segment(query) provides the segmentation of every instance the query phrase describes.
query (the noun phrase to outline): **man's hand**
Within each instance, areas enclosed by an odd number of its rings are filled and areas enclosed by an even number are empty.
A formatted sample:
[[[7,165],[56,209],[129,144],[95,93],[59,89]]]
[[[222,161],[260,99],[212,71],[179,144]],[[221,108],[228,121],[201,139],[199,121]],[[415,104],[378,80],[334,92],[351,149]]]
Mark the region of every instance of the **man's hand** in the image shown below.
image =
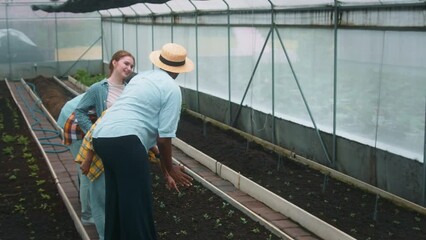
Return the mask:
[[[173,165],[172,160],[172,143],[171,138],[163,138],[157,137],[157,145],[160,153],[161,167],[163,173],[166,179],[168,188],[171,189],[176,189],[179,193],[178,186],[191,186],[192,178],[188,175],[184,173],[184,166],[179,166]]]
[[[178,166],[174,165],[171,170],[166,173],[165,175],[166,185],[169,190],[174,189],[178,192],[180,192],[178,188],[179,184],[181,186],[185,186],[187,187],[192,185],[192,178],[184,172],[184,166]]]

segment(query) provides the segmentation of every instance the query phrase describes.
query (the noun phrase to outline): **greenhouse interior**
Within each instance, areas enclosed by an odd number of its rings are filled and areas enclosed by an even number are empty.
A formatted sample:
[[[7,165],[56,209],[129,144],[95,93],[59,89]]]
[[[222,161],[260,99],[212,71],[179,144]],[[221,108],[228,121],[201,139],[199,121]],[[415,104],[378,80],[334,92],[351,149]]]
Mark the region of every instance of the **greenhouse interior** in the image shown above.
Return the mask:
[[[185,47],[195,66],[195,70],[176,79],[181,89],[184,108],[200,116],[241,131],[253,137],[286,150],[292,155],[296,155],[424,207],[426,203],[426,2],[422,0],[225,0],[102,1],[97,5],[93,1],[58,1],[0,0],[0,79],[18,80],[35,77],[39,75],[65,77],[83,69],[93,75],[106,73],[113,53],[123,48],[135,56],[134,72],[138,73],[155,68],[147,56],[170,41]]]

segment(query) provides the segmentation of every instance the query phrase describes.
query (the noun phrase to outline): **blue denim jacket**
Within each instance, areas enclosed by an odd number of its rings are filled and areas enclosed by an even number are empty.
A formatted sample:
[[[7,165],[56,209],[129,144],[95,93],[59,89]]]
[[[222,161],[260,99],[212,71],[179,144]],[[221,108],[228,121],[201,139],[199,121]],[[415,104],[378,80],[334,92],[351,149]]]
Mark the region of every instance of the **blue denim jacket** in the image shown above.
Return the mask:
[[[102,113],[107,107],[106,103],[108,94],[108,84],[107,79],[104,79],[94,84],[87,89],[86,93],[80,101],[75,110],[75,116],[82,131],[85,133],[92,127],[92,123],[87,113],[91,108],[95,107],[96,111],[97,117],[100,117]]]

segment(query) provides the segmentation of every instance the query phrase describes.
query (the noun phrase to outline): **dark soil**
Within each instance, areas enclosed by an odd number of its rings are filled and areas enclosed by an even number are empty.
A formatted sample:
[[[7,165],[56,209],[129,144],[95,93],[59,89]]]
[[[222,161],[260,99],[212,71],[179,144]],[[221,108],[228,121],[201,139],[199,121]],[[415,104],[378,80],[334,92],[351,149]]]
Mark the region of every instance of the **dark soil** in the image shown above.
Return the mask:
[[[358,239],[426,239],[426,216],[405,209],[375,195],[362,191],[349,185],[325,176],[319,172],[287,159],[251,143],[234,133],[226,132],[206,123],[206,136],[203,135],[203,122],[183,113],[180,121],[177,136],[182,140],[228,166],[289,201]],[[270,233],[231,207],[209,191],[198,185],[184,190],[179,194],[170,192],[165,188],[161,178],[157,179],[153,168],[153,186],[157,229],[160,239],[267,239]],[[47,84],[50,92],[55,91],[52,84]],[[249,222],[244,225],[242,218]],[[278,159],[280,159],[280,167],[278,168]]]
[[[203,131],[203,121],[183,113],[180,120],[177,137],[208,155],[296,205],[358,239],[426,239],[426,216],[398,206],[384,199],[378,198],[376,207],[376,195],[365,192],[350,185],[341,182],[329,177],[327,178],[321,173],[283,157],[278,161],[278,155],[262,148],[254,143],[248,143],[246,139],[230,131],[224,131],[208,123]],[[205,131],[206,136],[202,135]],[[326,183],[324,188],[325,179]]]
[[[38,146],[33,139],[25,122],[10,94],[4,81],[0,81],[0,150],[0,239],[4,240],[8,239],[12,240],[31,239],[79,239],[80,237],[68,212],[59,194],[51,174]]]
[[[152,168],[154,210],[157,232],[160,240],[215,239],[275,239],[279,238],[213,193],[195,181],[191,188],[181,189],[181,193],[172,192],[166,189],[164,181],[157,167]],[[31,239],[28,234],[32,231],[36,232],[31,236],[50,236],[46,234],[39,235],[42,231],[41,227],[48,229],[52,228],[61,230],[53,238],[58,234],[58,239],[79,239],[78,235],[72,234],[62,237],[66,231],[62,230],[63,224],[75,232],[73,223],[67,223],[71,220],[67,211],[57,211],[53,208],[50,213],[68,220],[61,220],[57,217],[53,218],[49,222],[36,215],[32,217],[32,211],[27,211],[24,216],[26,220],[25,224],[33,226],[27,233],[18,228],[12,228],[6,221],[10,216],[3,217],[3,211],[12,216],[20,216],[20,214],[12,209],[20,202],[21,193],[14,198],[7,197],[7,202],[11,205],[7,209],[2,206],[2,212],[0,230],[0,239]],[[51,114],[59,113],[60,109],[69,98],[68,93],[64,90],[51,79],[40,77],[26,81],[34,84],[36,91]],[[8,191],[9,183],[13,180],[8,180],[9,176],[2,171],[12,172],[15,167],[13,160],[2,160],[8,156],[1,154],[2,167],[0,171],[2,193],[0,199],[14,189]],[[44,203],[41,199],[36,197],[39,186],[31,186],[27,181],[36,183],[31,177],[18,177],[25,185],[25,189],[31,188],[36,196],[30,198],[34,202],[34,206],[40,206]],[[62,205],[61,199],[52,197],[50,200],[52,205]],[[47,171],[42,177],[39,173],[39,179],[51,179]],[[0,91],[7,92],[6,85],[0,84]],[[27,151],[33,154],[39,150],[31,148]],[[25,136],[32,138],[27,131]],[[11,119],[7,119],[6,123],[11,123]],[[5,105],[3,99],[1,106]],[[43,237],[43,239],[51,239],[48,237]],[[12,129],[13,125],[6,128]],[[43,161],[40,154],[39,160]],[[26,172],[23,176],[28,176]],[[8,230],[3,232],[4,228]]]
[[[54,119],[58,119],[61,110],[63,105],[69,100],[71,100],[74,96],[67,90],[55,82],[55,80],[51,78],[46,78],[42,76],[37,76],[36,78],[30,79],[25,80],[25,81],[42,101],[44,106],[46,107]]]
[[[158,167],[153,167],[153,188],[154,210],[156,226],[159,239],[166,240],[180,240],[197,239],[201,240],[236,239],[245,240],[254,239],[258,240],[263,239],[280,239],[259,224],[255,222],[218,196],[195,181],[194,185],[185,189],[181,189],[181,193],[171,192],[165,188],[165,183]]]

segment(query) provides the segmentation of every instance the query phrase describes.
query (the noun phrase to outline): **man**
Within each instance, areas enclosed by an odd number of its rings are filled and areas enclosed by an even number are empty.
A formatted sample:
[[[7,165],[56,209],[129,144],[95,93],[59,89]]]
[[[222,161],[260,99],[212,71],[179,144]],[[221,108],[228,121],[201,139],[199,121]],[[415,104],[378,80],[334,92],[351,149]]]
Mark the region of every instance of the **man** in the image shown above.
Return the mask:
[[[95,152],[101,157],[104,166],[106,185],[106,213],[105,240],[130,239],[157,239],[153,217],[151,179],[147,151],[158,144],[161,165],[168,188],[179,191],[178,186],[190,186],[192,178],[183,172],[183,168],[172,164],[172,148],[171,139],[175,137],[180,114],[182,99],[179,85],[175,81],[179,74],[192,71],[194,66],[191,60],[187,57],[186,49],[176,43],[167,43],[160,50],[150,53],[150,61],[160,69],[143,72],[134,77],[114,104],[106,113],[93,131],[93,144]]]

